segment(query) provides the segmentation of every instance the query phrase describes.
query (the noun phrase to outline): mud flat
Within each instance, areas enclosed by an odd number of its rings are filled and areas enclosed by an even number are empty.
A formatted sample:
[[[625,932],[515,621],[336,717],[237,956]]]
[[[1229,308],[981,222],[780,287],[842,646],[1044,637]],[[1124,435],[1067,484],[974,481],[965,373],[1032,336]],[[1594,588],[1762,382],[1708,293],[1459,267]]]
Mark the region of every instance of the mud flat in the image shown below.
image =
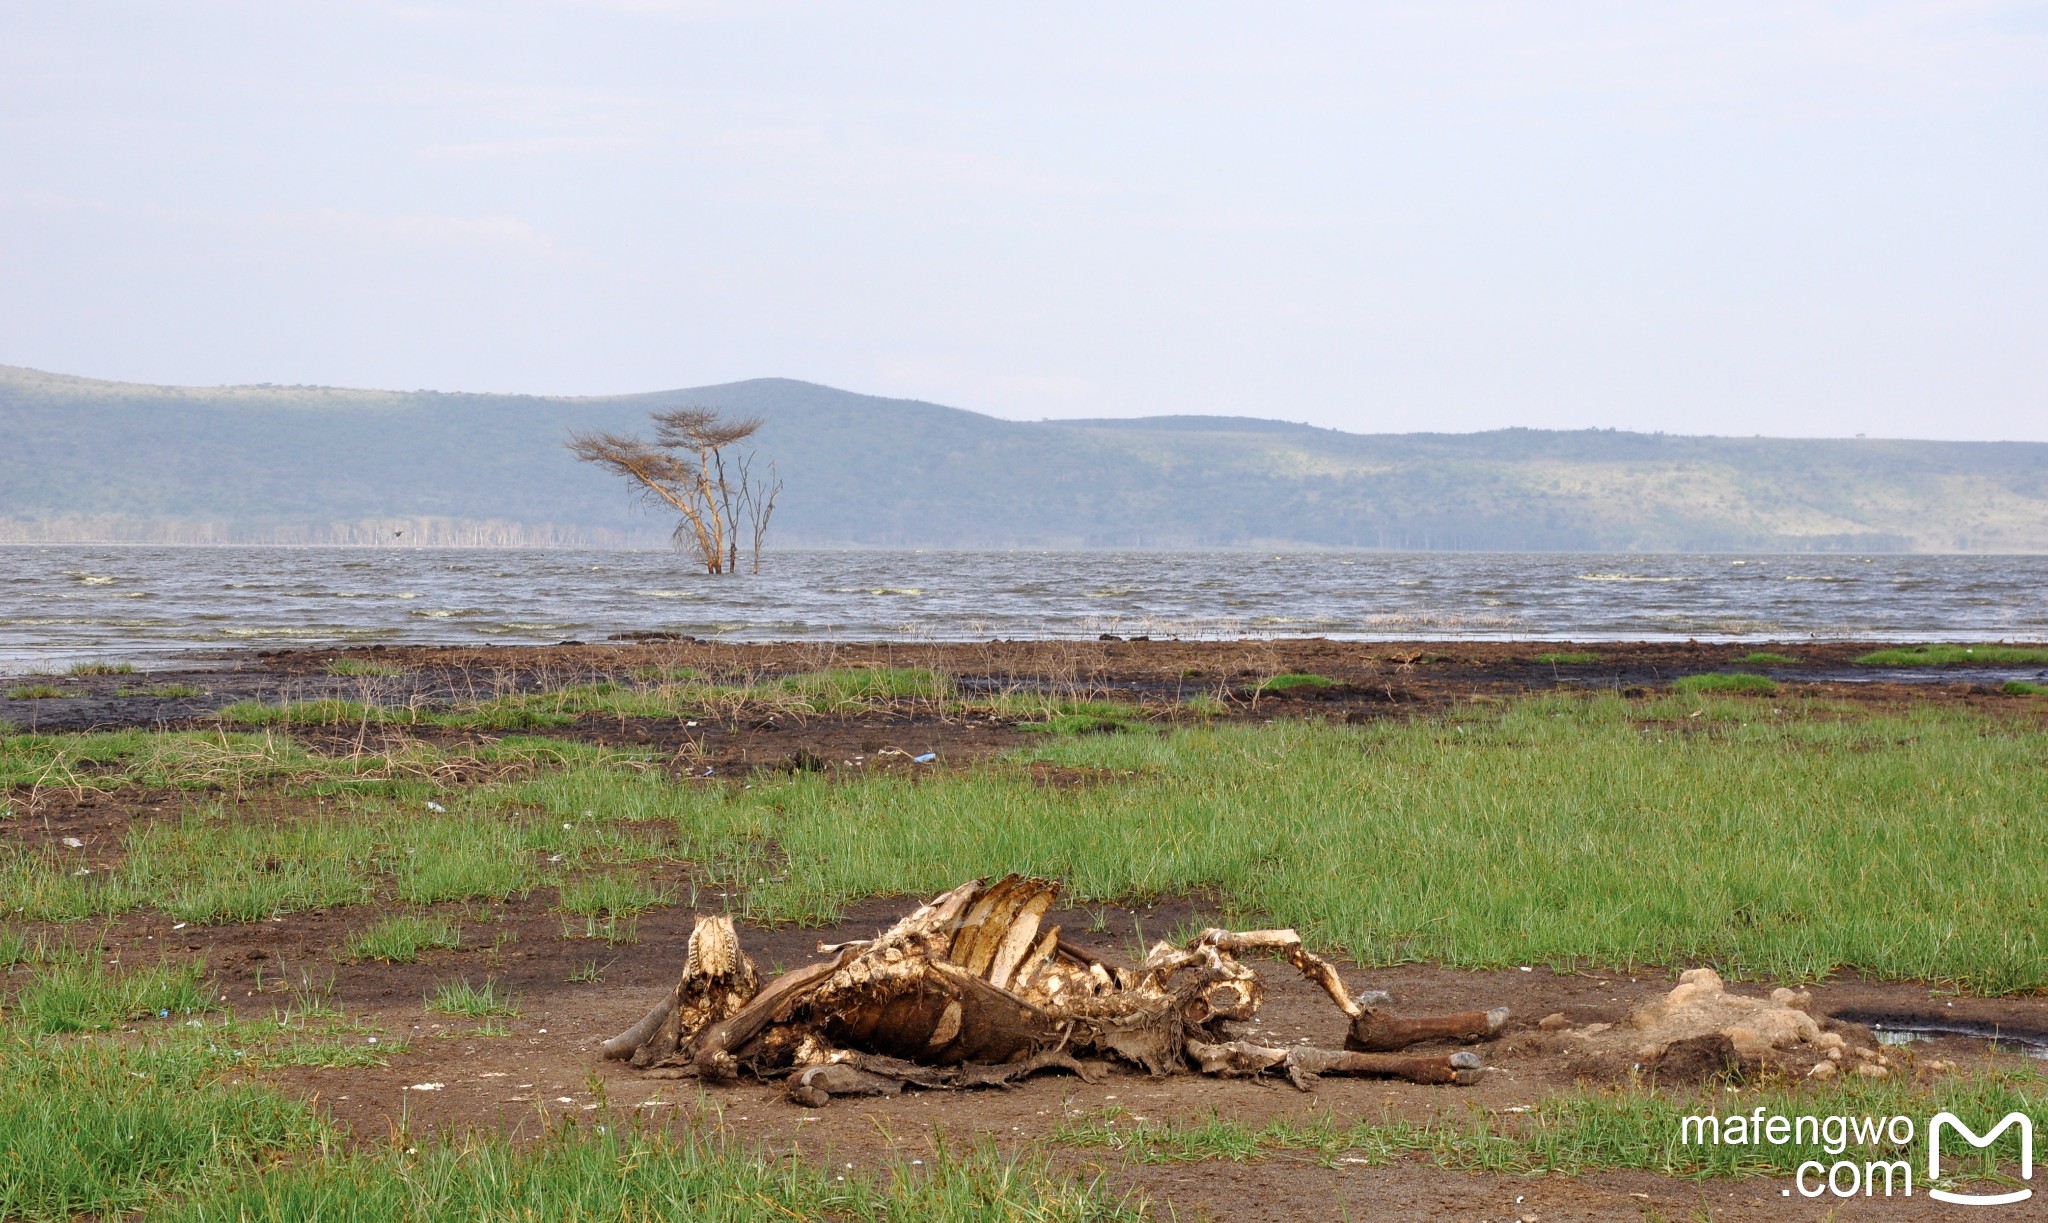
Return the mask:
[[[2040,655],[2034,661],[1910,666],[1858,662],[1897,643],[1847,641],[1758,643],[1409,641],[1400,643],[1273,639],[1215,642],[1130,640],[955,643],[721,643],[636,634],[632,640],[540,647],[372,647],[345,650],[196,652],[148,659],[146,671],[108,675],[0,675],[0,717],[19,727],[58,731],[200,723],[231,702],[335,698],[402,704],[445,703],[649,675],[691,673],[738,682],[848,668],[915,668],[947,677],[964,693],[1027,693],[1159,703],[1211,696],[1248,715],[1366,717],[1419,712],[1477,698],[1501,698],[1560,689],[1644,694],[1690,676],[1737,672],[1861,702],[1943,700],[2026,708],[2006,686],[2048,682],[2048,644],[2006,648]],[[1310,675],[1329,683],[1274,686],[1275,678]]]

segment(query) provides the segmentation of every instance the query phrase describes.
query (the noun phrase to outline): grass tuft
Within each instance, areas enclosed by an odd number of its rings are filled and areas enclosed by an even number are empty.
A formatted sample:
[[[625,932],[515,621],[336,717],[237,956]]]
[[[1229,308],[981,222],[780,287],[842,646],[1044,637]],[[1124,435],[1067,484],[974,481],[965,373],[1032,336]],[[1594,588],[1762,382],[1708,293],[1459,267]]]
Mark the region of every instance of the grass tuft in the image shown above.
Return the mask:
[[[1745,673],[1708,673],[1683,677],[1673,682],[1674,691],[1687,694],[1710,693],[1723,694],[1746,693],[1769,693],[1779,690],[1779,683],[1765,676]]]
[[[167,1223],[285,1223],[305,1219],[377,1220],[381,1223],[437,1223],[441,1220],[617,1220],[698,1219],[732,1223],[771,1223],[799,1219],[828,1219],[854,1223],[918,1220],[933,1223],[1131,1223],[1149,1217],[1140,1198],[1054,1170],[1039,1154],[1005,1155],[986,1142],[963,1154],[940,1146],[916,1167],[894,1160],[859,1174],[802,1158],[770,1161],[718,1130],[694,1124],[679,1131],[639,1127],[602,1113],[598,1125],[561,1124],[537,1143],[515,1145],[506,1135],[471,1133],[404,1146],[398,1143],[296,1164],[239,1182],[232,1190],[151,1216]]]
[[[1302,688],[1328,688],[1336,686],[1338,681],[1322,675],[1309,673],[1284,673],[1269,678],[1259,685],[1260,691],[1284,691]]]
[[[463,978],[442,983],[426,1001],[426,1009],[438,1013],[458,1017],[482,1019],[495,1017],[514,1018],[519,1013],[508,994],[502,993],[494,979],[488,978],[479,986]]]
[[[1064,736],[1123,733],[1127,731],[1150,728],[1143,709],[1135,705],[1104,701],[1059,701],[1050,703],[1043,711],[1041,720],[1018,723],[1015,728],[1020,732]]]
[[[222,708],[218,713],[222,721],[232,725],[252,726],[327,725],[406,723],[416,720],[411,710],[392,709],[360,702],[329,698],[273,704],[257,701],[243,701]]]
[[[198,686],[186,684],[168,684],[136,689],[126,688],[119,689],[116,695],[122,697],[189,698],[198,698],[206,695],[206,690]]]
[[[35,684],[15,687],[6,691],[6,699],[19,700],[57,699],[79,694],[70,693],[56,686],[47,684]]]
[[[2048,684],[2017,680],[2013,680],[2003,684],[2003,691],[2008,694],[2015,695],[2048,695]]]
[[[1857,658],[1856,663],[1864,665],[1887,666],[1934,666],[1973,663],[1997,665],[2010,664],[2048,664],[2048,647],[2025,647],[1998,645],[1929,644],[1880,650]]]
[[[1584,665],[1597,663],[1602,659],[1598,653],[1584,651],[1575,652],[1554,652],[1535,655],[1534,661],[1539,664],[1548,665]]]
[[[68,668],[67,674],[74,676],[106,676],[134,674],[138,669],[130,662],[88,661],[75,664]]]
[[[564,885],[560,890],[560,906],[563,911],[580,916],[631,916],[667,902],[668,898],[661,892],[649,887],[636,876],[621,874],[601,874],[585,877]]]
[[[208,1010],[214,994],[203,979],[204,964],[156,965],[122,972],[112,971],[97,952],[80,957],[64,957],[44,968],[17,998],[16,1010],[34,1032],[57,1033],[106,1029],[130,1020],[189,1016]]]
[[[876,702],[912,699],[943,700],[953,695],[952,679],[929,670],[913,668],[875,668],[830,670],[791,676],[779,681],[778,688],[811,709],[820,712],[867,705]]]
[[[0,969],[4,969],[41,962],[49,957],[49,949],[41,935],[32,942],[22,931],[6,927],[0,927]]]
[[[412,915],[400,915],[382,921],[349,936],[344,945],[343,956],[353,960],[379,960],[391,963],[414,963],[423,951],[458,948],[462,941],[460,927],[446,920]]]
[[[324,668],[327,675],[342,677],[398,677],[406,674],[406,668],[396,664],[344,657],[331,660]]]
[[[0,1218],[28,1223],[58,1223],[86,1216],[111,1219],[178,1210],[189,1195],[229,1191],[290,1152],[322,1149],[337,1136],[311,1105],[225,1076],[236,1064],[233,1053],[214,1042],[213,1034],[178,1030],[178,1035],[144,1043],[7,1035],[5,1087],[0,1099]]]

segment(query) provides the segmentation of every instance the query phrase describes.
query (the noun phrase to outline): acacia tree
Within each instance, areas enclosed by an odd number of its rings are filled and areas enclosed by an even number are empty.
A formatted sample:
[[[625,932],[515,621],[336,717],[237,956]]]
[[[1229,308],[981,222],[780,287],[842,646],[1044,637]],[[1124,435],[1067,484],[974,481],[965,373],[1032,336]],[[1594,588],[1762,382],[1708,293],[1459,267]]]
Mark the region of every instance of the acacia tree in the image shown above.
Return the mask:
[[[781,485],[770,467],[771,483],[758,485],[752,474],[752,453],[731,457],[731,448],[754,435],[763,422],[758,418],[725,418],[714,408],[688,407],[654,412],[654,440],[605,432],[574,433],[566,444],[577,457],[624,476],[650,504],[666,507],[680,516],[672,538],[679,550],[693,551],[711,574],[737,572],[741,522],[747,516],[753,531],[754,567],[758,574],[761,539]]]

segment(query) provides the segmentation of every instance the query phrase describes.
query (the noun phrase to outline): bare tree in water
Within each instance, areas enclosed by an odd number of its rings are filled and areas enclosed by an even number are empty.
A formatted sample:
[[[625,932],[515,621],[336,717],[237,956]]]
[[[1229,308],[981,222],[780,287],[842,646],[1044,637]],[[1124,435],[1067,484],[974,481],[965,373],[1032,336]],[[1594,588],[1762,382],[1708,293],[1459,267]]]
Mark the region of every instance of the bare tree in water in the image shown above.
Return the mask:
[[[738,460],[741,501],[751,535],[752,573],[759,575],[763,540],[784,484],[772,459],[765,478],[756,480],[752,469],[755,456],[749,452]]]
[[[680,515],[673,536],[677,549],[693,551],[711,574],[737,572],[742,518],[752,530],[754,569],[758,573],[761,542],[781,484],[770,465],[770,484],[757,484],[752,475],[753,454],[734,455],[732,448],[754,435],[763,422],[758,418],[726,418],[713,408],[689,407],[654,412],[654,440],[604,432],[574,433],[566,444],[577,457],[624,476],[649,503],[668,508]]]

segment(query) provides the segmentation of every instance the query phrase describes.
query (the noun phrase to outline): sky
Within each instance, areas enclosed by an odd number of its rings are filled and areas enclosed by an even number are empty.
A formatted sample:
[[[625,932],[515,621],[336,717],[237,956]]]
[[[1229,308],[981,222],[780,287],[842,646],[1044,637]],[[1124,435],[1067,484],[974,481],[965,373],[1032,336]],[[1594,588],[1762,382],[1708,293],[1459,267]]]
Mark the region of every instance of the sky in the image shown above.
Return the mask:
[[[1643,2],[1029,5],[590,2],[0,2],[0,362],[99,378],[202,385],[260,382],[564,394],[626,393],[778,375],[1024,419],[1188,413],[1258,415],[1364,432],[1598,427],[1689,433],[2048,440],[2048,3]]]

